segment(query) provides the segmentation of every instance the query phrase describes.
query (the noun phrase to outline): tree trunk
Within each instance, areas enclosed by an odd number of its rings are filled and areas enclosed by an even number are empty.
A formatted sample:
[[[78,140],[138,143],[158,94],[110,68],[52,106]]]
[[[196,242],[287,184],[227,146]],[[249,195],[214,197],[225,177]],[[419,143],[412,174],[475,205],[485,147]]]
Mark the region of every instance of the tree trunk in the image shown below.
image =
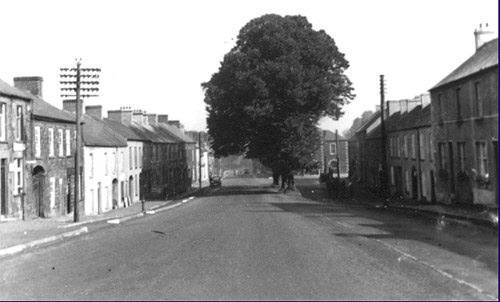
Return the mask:
[[[294,179],[294,175],[292,171],[290,171],[287,176],[287,191],[294,191],[296,190],[295,185]]]
[[[287,174],[285,172],[281,172],[281,190],[285,190],[286,189],[285,187],[287,183]]]
[[[279,185],[279,181],[280,175],[279,171],[276,171],[278,170],[274,168],[272,172],[273,182],[273,186],[274,186],[278,187]]]

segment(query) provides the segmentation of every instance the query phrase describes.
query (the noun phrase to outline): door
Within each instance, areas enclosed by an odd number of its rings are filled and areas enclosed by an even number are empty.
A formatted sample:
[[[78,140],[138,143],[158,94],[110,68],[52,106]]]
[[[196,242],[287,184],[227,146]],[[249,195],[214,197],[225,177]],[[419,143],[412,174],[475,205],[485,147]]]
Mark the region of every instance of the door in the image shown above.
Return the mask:
[[[43,195],[45,184],[45,179],[44,175],[40,174],[33,176],[33,189],[35,201],[34,205],[35,215],[38,217],[45,217],[44,214],[44,200]]]
[[[0,169],[0,198],[1,215],[7,215],[7,187],[6,189],[7,182],[7,178],[6,172],[7,174],[6,165],[6,159],[1,159]]]
[[[431,189],[431,201],[432,203],[436,203],[437,199],[436,200],[435,183],[434,172],[432,169],[430,173]]]
[[[412,198],[414,199],[418,199],[418,175],[417,171],[415,167],[412,167]]]
[[[448,142],[448,148],[450,161],[449,162],[449,168],[450,173],[449,178],[450,184],[449,182],[450,188],[450,192],[451,194],[455,194],[455,189],[456,191],[455,184],[455,180],[454,165],[453,148],[453,144],[452,142]]]

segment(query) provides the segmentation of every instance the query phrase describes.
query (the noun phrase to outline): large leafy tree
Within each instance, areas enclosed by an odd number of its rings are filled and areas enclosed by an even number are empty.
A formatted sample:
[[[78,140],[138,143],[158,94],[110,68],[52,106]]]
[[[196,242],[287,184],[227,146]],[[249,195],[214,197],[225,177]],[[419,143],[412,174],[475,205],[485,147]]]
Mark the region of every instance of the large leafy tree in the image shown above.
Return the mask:
[[[236,44],[229,53],[225,55],[218,72],[212,75],[211,80],[202,84],[208,113],[207,124],[209,133],[212,139],[212,147],[217,157],[243,153],[249,158],[255,158],[274,170],[275,178],[280,175],[291,183],[294,170],[302,168],[313,160],[315,150],[319,147],[320,136],[316,126],[320,118],[326,116],[337,118],[342,115],[341,107],[353,98],[351,83],[344,72],[350,65],[338,49],[333,39],[323,30],[316,31],[304,16],[281,16],[272,14],[253,19],[240,30]]]

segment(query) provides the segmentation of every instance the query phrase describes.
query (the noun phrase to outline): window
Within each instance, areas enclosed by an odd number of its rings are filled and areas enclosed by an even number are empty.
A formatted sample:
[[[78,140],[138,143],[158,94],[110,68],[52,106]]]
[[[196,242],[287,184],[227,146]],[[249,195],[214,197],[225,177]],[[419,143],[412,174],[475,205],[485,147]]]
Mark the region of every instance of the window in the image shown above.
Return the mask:
[[[39,126],[35,126],[34,129],[34,149],[35,157],[41,157],[41,134],[40,130],[41,130]]]
[[[50,209],[53,209],[55,206],[55,198],[56,186],[55,177],[51,177],[50,180]]]
[[[6,139],[6,104],[4,103],[0,103],[0,139],[1,141],[5,141]]]
[[[91,152],[89,155],[89,178],[93,178],[94,172],[94,160],[93,155]]]
[[[139,168],[142,168],[142,147],[139,147]]]
[[[397,140],[397,157],[400,158],[401,156],[401,146],[400,137],[398,136],[396,140]]]
[[[133,168],[133,160],[132,147],[129,147],[129,169],[132,170]]]
[[[66,151],[66,156],[70,156],[71,154],[71,143],[70,130],[68,129],[65,130],[65,135]]]
[[[393,151],[393,139],[391,136],[389,139],[389,153],[390,157],[393,157],[394,156]]]
[[[455,91],[456,101],[457,115],[457,119],[462,119],[461,104],[460,100],[461,88],[456,88]]]
[[[432,161],[433,161],[434,149],[433,151],[434,145],[433,147],[432,133],[429,133],[428,137],[429,141],[429,160]]]
[[[109,171],[109,166],[108,155],[105,151],[104,155],[105,161],[105,175],[108,175]]]
[[[337,147],[336,143],[330,143],[329,147],[330,149],[330,155],[336,155],[337,153]]]
[[[406,134],[404,137],[403,145],[404,143],[403,149],[405,159],[406,158],[408,158],[408,137]]]
[[[488,166],[487,147],[486,142],[476,142],[476,152],[477,160],[478,174],[482,176],[486,176],[487,173],[488,175]]]
[[[406,185],[405,188],[406,194],[409,194],[410,193],[411,185],[410,171],[409,170],[405,170],[405,177],[406,183],[405,181]]]
[[[116,165],[116,155],[114,151],[112,154],[112,157],[110,161],[111,161],[111,173],[115,173]]]
[[[438,150],[439,164],[439,168],[442,170],[446,170],[447,165],[446,152],[446,147],[445,143],[438,143]]]
[[[458,158],[458,167],[460,172],[465,172],[466,170],[466,165],[465,146],[465,142],[457,142]]]
[[[120,162],[119,162],[121,165],[121,171],[125,171],[125,160],[123,150],[120,154]]]
[[[137,159],[138,154],[137,149],[139,148],[135,147],[134,148],[134,155],[135,169],[139,168],[138,167],[138,157]]]
[[[54,157],[54,130],[51,128],[48,129],[49,133],[49,157]]]
[[[15,159],[14,160],[14,167],[13,171],[14,175],[14,194],[20,194],[22,189],[23,189],[23,162],[22,158],[17,158]]]
[[[443,105],[442,100],[442,94],[440,93],[438,93],[437,98],[437,120],[440,121],[442,120],[442,109]]]
[[[16,115],[16,141],[22,141],[23,139],[24,128],[23,113],[23,107],[21,106],[17,106]]]
[[[416,138],[415,134],[412,134],[411,137],[411,151],[412,159],[416,159]]]
[[[58,145],[58,156],[60,157],[64,156],[63,136],[63,129],[58,129],[58,139],[57,137]]]
[[[423,133],[421,133],[419,134],[419,138],[420,158],[421,160],[425,160],[425,141],[424,143],[425,137]]]
[[[474,85],[474,113],[476,117],[482,117],[483,115],[483,106],[482,99],[480,93],[480,82],[475,82]]]

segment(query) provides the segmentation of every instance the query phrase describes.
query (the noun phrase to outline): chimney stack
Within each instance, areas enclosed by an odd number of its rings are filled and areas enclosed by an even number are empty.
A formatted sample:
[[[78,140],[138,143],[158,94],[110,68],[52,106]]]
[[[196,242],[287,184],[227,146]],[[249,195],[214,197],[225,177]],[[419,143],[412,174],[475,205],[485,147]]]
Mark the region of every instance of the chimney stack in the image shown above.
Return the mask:
[[[142,110],[134,110],[132,117],[132,121],[137,124],[142,125],[143,123],[143,116],[144,114]]]
[[[168,121],[168,124],[176,127],[179,129],[180,129],[180,122],[179,120],[176,120],[172,121]]]
[[[85,113],[97,119],[102,120],[102,105],[95,105],[91,106],[85,106]]]
[[[33,76],[31,77],[15,77],[14,80],[14,86],[19,89],[26,92],[39,97],[42,98],[42,91],[43,77]]]
[[[133,117],[133,112],[130,107],[122,107],[118,110],[114,110],[108,111],[108,119],[114,121],[120,122],[120,123],[128,125],[132,123]]]
[[[76,113],[76,100],[63,100],[63,110],[68,112],[75,113]]]
[[[159,123],[163,123],[167,124],[169,123],[168,119],[168,115],[164,114],[160,114],[162,115],[158,115],[158,121]]]
[[[156,114],[146,114],[147,118],[147,124],[154,125],[156,125],[158,121],[157,116]]]
[[[492,40],[495,36],[494,31],[489,29],[488,24],[487,22],[483,28],[483,24],[479,24],[479,29],[474,30],[476,51],[482,46],[486,43]]]

